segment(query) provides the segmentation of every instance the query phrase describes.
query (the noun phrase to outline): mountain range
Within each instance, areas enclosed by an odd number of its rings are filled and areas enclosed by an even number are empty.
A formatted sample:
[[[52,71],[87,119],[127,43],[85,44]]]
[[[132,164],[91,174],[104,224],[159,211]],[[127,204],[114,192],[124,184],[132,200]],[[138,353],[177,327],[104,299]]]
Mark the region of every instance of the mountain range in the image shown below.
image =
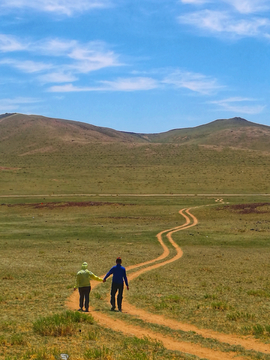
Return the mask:
[[[55,147],[67,144],[80,144],[80,145],[92,143],[140,143],[142,144],[161,143],[185,145],[200,145],[214,148],[225,147],[232,147],[253,150],[270,151],[270,126],[257,124],[238,117],[227,119],[221,119],[199,126],[191,128],[175,129],[166,132],[147,134],[119,131],[109,128],[96,126],[86,123],[75,121],[52,118],[36,115],[27,115],[16,113],[7,113],[0,115],[0,150],[6,152],[23,151],[28,148],[37,151],[53,151]]]

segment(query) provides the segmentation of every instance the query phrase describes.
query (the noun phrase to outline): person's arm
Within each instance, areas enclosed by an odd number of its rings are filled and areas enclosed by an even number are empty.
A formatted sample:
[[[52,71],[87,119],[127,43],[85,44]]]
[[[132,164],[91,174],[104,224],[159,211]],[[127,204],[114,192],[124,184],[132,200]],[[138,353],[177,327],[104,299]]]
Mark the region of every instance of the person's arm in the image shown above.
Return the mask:
[[[94,280],[102,282],[103,280],[103,279],[97,276],[91,272],[90,273],[90,277],[93,281]]]
[[[127,289],[128,290],[129,290],[129,286],[128,281],[126,274],[126,270],[124,270],[124,279]]]
[[[113,268],[111,268],[108,273],[107,273],[103,279],[103,282],[106,282],[106,280],[113,272]]]

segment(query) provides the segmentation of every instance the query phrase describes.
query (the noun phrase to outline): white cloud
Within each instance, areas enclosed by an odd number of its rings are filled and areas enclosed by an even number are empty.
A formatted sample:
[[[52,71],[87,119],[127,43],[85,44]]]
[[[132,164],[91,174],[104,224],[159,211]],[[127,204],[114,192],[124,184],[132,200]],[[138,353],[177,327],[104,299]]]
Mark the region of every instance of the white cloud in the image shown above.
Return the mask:
[[[34,43],[33,42],[31,47],[33,52],[39,52],[45,55],[54,56],[64,56],[70,52],[75,47],[79,46],[77,41],[75,40],[70,40],[55,38],[51,38],[53,39],[42,39],[40,42]]]
[[[228,34],[233,36],[246,37],[253,37],[261,35],[268,36],[268,32],[270,29],[270,20],[266,18],[261,17],[257,17],[241,19],[234,17],[231,13],[227,12],[218,11],[210,10],[203,10],[183,15],[178,18],[180,23],[191,25],[213,33],[221,33]]]
[[[2,36],[2,45],[0,36],[0,51],[2,47],[6,52],[12,52],[24,50],[23,57],[27,56],[30,60],[19,60],[17,53],[15,58],[8,58],[0,60],[0,65],[7,65],[17,69],[25,73],[36,73],[41,72],[46,73],[39,78],[39,80],[46,83],[51,82],[69,82],[77,80],[78,74],[85,74],[105,68],[112,67],[123,66],[124,64],[120,63],[119,58],[120,56],[113,51],[108,49],[108,45],[103,42],[95,41],[83,44],[80,43],[75,40],[47,39],[37,42],[30,42],[24,46],[24,41],[19,39],[14,39],[9,36]],[[43,61],[35,61],[35,56],[42,57]],[[53,59],[58,58],[57,61]]]
[[[216,79],[201,74],[177,70],[171,73],[161,80],[150,77],[119,78],[113,81],[103,80],[98,82],[98,85],[94,86],[86,86],[82,87],[71,84],[53,86],[48,90],[51,92],[70,92],[105,91],[146,91],[155,89],[182,88],[189,89],[190,91],[204,95],[210,95],[223,87],[217,83]]]
[[[219,1],[211,0],[180,0],[180,2],[184,4],[195,5],[195,6],[200,5],[211,4],[212,7],[215,7],[220,10],[223,9],[226,4],[233,8],[236,11],[242,14],[248,14],[260,12],[268,10],[270,6],[269,1],[270,0],[217,0]]]
[[[43,75],[38,76],[38,80],[43,83],[63,83],[72,82],[78,80],[78,78],[72,74],[71,73],[57,72],[57,71],[55,72],[47,73]]]
[[[55,38],[32,44],[32,51],[38,53],[54,57],[65,57],[70,64],[65,66],[72,70],[82,73],[86,73],[108,67],[120,66],[125,65],[119,62],[119,55],[109,49],[106,43],[99,41],[94,41],[83,44],[80,43],[75,40],[64,40]]]
[[[202,74],[184,71],[177,70],[166,77],[162,82],[166,84],[172,85],[178,88],[185,88],[198,93],[206,95],[211,93],[223,87],[217,83],[217,79]]]
[[[159,87],[159,82],[151,78],[145,77],[136,77],[134,78],[129,78],[119,79],[115,81],[101,81],[105,88],[110,89],[114,91],[129,91],[148,90],[154,89],[158,87]]]
[[[26,73],[35,73],[40,72],[54,68],[52,64],[48,64],[41,62],[37,62],[30,60],[25,60],[23,61],[11,59],[4,59],[0,61],[0,64],[5,65],[11,66],[16,68]]]
[[[12,99],[8,98],[4,99],[0,99],[0,111],[9,112],[15,112],[23,105],[27,105],[37,103],[41,101],[40,99],[24,97],[18,97]]]
[[[247,14],[259,12],[269,9],[269,0],[222,0],[226,3],[227,3],[233,7],[237,11],[242,14]]]
[[[75,70],[81,73],[86,73],[108,67],[111,67],[123,65],[118,61],[118,57],[113,51],[105,50],[99,50],[93,49],[87,47],[85,48],[77,46],[72,49],[72,50],[68,55],[68,57],[75,61],[71,67]]]
[[[214,101],[209,102],[216,105],[218,105],[218,107],[226,111],[242,114],[258,114],[262,112],[265,107],[266,106],[258,105],[249,105],[249,103],[253,103],[257,101],[256,99],[240,97],[234,97],[230,98]]]
[[[111,0],[49,0],[2,0],[1,3],[0,8],[7,9],[32,9],[36,11],[54,13],[66,15],[71,16],[75,13],[80,13],[94,9],[98,9],[105,8],[111,6]]]
[[[0,34],[0,51],[3,52],[10,52],[21,51],[27,49],[27,44],[24,44],[19,41],[16,37],[10,35]]]
[[[48,90],[51,92],[79,92],[102,91],[144,91],[154,89],[159,87],[159,83],[155,80],[151,78],[135,77],[137,78],[128,78],[118,79],[114,81],[102,81],[98,82],[102,85],[89,87],[84,87],[74,86],[73,84],[69,84],[57,86],[53,86]]]
[[[201,5],[211,2],[211,0],[179,0],[184,4],[199,5]]]

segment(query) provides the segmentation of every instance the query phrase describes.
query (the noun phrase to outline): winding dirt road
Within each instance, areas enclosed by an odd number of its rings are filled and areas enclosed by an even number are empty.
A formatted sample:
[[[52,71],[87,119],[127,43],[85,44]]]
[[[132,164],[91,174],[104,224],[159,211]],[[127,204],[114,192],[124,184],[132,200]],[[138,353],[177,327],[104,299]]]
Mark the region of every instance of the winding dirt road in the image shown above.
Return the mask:
[[[123,333],[127,335],[132,335],[141,338],[146,336],[159,341],[163,343],[164,347],[170,350],[196,355],[200,358],[211,360],[229,360],[237,357],[239,360],[248,358],[239,356],[234,352],[224,352],[204,347],[198,344],[182,341],[139,326],[127,323],[119,318],[115,312],[106,314],[90,308],[91,315],[103,326]],[[222,343],[233,345],[239,345],[246,349],[260,352],[266,354],[270,354],[270,345],[262,343],[253,338],[231,335],[220,333],[207,329],[200,329],[193,325],[179,322],[176,320],[168,319],[163,316],[149,313],[130,304],[124,300],[123,305],[125,313],[140,319],[148,323],[156,324],[165,326],[173,330],[192,331],[205,338],[214,339]],[[157,239],[163,249],[163,253],[157,258],[141,263],[127,267],[127,271],[142,268],[129,274],[129,281],[133,280],[142,274],[173,262],[181,258],[183,254],[182,249],[173,241],[172,236],[175,232],[182,231],[197,225],[198,221],[196,217],[189,211],[192,209],[183,209],[179,211],[180,215],[184,217],[185,223],[172,229],[164,230],[157,235]],[[67,301],[66,306],[74,311],[78,308],[79,298],[78,292],[74,292]],[[176,253],[173,257],[169,258],[170,254],[170,250],[163,241],[164,234],[174,248]],[[92,283],[92,289],[100,284],[101,283]]]

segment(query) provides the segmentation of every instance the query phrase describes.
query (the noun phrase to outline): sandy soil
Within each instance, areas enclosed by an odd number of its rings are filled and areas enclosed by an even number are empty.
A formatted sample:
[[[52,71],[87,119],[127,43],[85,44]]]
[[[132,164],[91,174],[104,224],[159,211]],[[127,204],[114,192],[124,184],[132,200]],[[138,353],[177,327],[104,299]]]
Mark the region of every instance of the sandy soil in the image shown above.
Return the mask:
[[[138,326],[129,324],[119,319],[116,312],[106,314],[96,311],[92,307],[90,311],[95,320],[101,325],[123,333],[127,335],[132,335],[141,338],[146,336],[162,342],[167,349],[195,355],[201,358],[212,360],[228,360],[236,357],[235,352],[223,352],[204,347],[197,344],[177,340],[154,331]],[[192,331],[206,338],[216,339],[221,342],[233,345],[239,345],[243,347],[247,350],[253,350],[261,352],[265,354],[270,354],[270,344],[264,344],[253,338],[249,337],[242,337],[232,334],[226,334],[220,333],[207,329],[200,329],[193,325],[179,322],[175,320],[165,318],[164,316],[149,313],[130,304],[126,301],[123,301],[123,306],[124,312],[141,319],[149,323],[163,325],[174,330]],[[172,236],[175,232],[184,230],[197,225],[198,221],[196,217],[189,211],[192,209],[183,209],[178,212],[185,218],[185,223],[172,229],[164,230],[157,234],[157,239],[163,249],[163,253],[158,257],[143,263],[140,263],[126,268],[128,271],[142,267],[143,268],[131,273],[128,277],[130,281],[147,272],[178,260],[182,257],[183,253],[180,247],[174,241]],[[79,296],[77,291],[71,295],[66,304],[69,309],[78,310]],[[176,253],[172,258],[165,260],[170,254],[169,249],[164,243],[161,237],[165,235],[175,249]],[[97,286],[101,283],[92,283],[92,288]],[[217,202],[222,202],[222,199],[217,199]],[[240,360],[245,358],[236,356]]]

